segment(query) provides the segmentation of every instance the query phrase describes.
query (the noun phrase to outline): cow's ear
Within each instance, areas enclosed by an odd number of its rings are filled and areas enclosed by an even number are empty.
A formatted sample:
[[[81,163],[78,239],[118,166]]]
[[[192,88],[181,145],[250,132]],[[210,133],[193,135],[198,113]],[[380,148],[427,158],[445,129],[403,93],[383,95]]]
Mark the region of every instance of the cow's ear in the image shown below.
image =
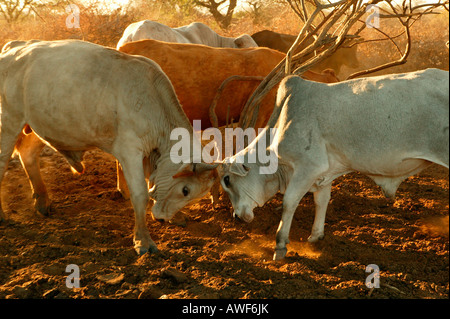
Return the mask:
[[[193,163],[188,163],[181,166],[181,167],[173,177],[174,179],[184,177],[190,177],[195,175],[200,176],[201,176],[206,173],[213,173],[213,176],[214,175],[218,174],[216,170],[219,164],[219,163],[212,164],[200,163],[191,164]]]
[[[237,38],[237,40],[236,38],[234,42],[236,47],[237,48],[243,48],[244,44],[244,40],[241,38]]]
[[[194,164],[190,163],[186,163],[181,166],[177,172],[173,177],[173,179],[185,177],[195,176],[194,169]]]
[[[208,164],[206,163],[198,163],[200,164],[195,164],[194,171],[194,172],[198,177],[202,178],[215,180],[218,176],[217,168],[219,165],[219,163]]]
[[[206,164],[208,163],[200,163],[198,164],[194,164],[194,173],[199,174],[201,174],[205,172],[214,170],[218,167],[220,163]]]
[[[230,167],[230,172],[236,175],[244,177],[245,176],[249,174],[250,168],[240,163],[232,163]]]

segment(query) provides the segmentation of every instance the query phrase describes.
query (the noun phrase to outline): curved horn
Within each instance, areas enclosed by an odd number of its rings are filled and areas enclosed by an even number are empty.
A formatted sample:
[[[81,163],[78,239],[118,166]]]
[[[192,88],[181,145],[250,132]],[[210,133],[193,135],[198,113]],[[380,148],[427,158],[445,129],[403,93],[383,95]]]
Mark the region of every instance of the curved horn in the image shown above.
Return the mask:
[[[200,174],[204,172],[209,171],[216,169],[219,165],[219,163],[208,164],[206,163],[196,163],[193,168],[193,172],[197,174]]]

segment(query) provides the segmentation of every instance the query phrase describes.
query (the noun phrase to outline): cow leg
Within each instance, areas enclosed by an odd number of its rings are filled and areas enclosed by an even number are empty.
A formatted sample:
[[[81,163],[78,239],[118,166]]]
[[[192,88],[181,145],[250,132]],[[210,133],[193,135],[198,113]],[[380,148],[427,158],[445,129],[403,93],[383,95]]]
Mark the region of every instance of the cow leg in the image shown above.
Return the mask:
[[[321,187],[318,191],[314,192],[315,212],[315,218],[314,223],[312,228],[312,232],[308,239],[308,242],[313,243],[324,238],[324,226],[327,209],[329,202],[331,198],[331,183],[325,186]]]
[[[124,175],[123,170],[119,162],[120,161],[116,161],[117,173],[117,191],[120,192],[120,193],[124,199],[130,199],[130,194]]]
[[[84,166],[82,162],[84,154],[84,151],[74,151],[60,150],[59,148],[58,152],[62,155],[63,155],[71,167],[72,172],[76,174],[82,174],[84,171]]]
[[[147,189],[149,190],[153,187],[153,183],[150,181],[150,177],[153,171],[153,166],[151,165],[149,157],[144,157],[143,163],[144,169],[144,173],[145,179],[147,183]]]
[[[313,185],[315,181],[307,179],[303,176],[295,176],[294,173],[283,197],[283,209],[281,221],[278,228],[276,236],[276,245],[275,249],[274,260],[280,260],[284,258],[287,252],[286,244],[289,244],[289,234],[294,214],[300,201]]]
[[[221,189],[220,179],[217,178],[214,183],[210,191],[211,196],[212,200],[213,207],[217,207],[220,201],[220,197]]]
[[[16,142],[20,135],[24,124],[20,123],[15,124],[14,119],[7,119],[6,104],[4,108],[4,114],[0,113],[0,196],[1,194],[1,187],[2,181],[8,165],[10,159],[14,150]],[[7,219],[2,209],[1,196],[0,197],[0,222]]]
[[[27,134],[24,132],[19,138],[16,144],[16,150],[18,151],[22,165],[24,168],[29,179],[33,193],[33,197],[35,200],[35,207],[36,211],[45,216],[48,216],[50,204],[47,191],[40,173],[40,154],[45,144],[32,132]]]
[[[123,170],[119,162],[120,161],[116,161],[117,173],[117,191],[121,193],[122,197],[127,200],[130,199],[130,192],[127,185],[123,172]],[[144,173],[146,180],[148,180],[151,174],[152,170],[148,157],[145,157],[143,161],[144,169]],[[148,186],[148,188],[152,188],[150,187]]]
[[[149,200],[149,196],[144,174],[143,159],[142,154],[137,154],[134,152],[124,152],[125,156],[115,156],[119,160],[123,169],[124,176],[129,188],[131,201],[134,209],[135,215],[134,244],[134,248],[140,256],[148,251],[154,252],[158,252],[156,245],[151,238],[146,223],[146,211]]]

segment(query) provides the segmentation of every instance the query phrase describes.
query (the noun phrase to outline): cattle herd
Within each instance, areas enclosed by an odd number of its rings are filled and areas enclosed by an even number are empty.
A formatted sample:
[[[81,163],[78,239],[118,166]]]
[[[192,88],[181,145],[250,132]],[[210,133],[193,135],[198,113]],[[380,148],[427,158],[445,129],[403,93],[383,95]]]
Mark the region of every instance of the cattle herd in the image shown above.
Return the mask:
[[[253,220],[253,209],[264,204],[279,191],[283,194],[282,218],[277,232],[274,259],[285,258],[293,214],[306,192],[313,192],[316,210],[310,243],[323,238],[325,217],[333,180],[346,173],[357,171],[369,176],[382,190],[387,197],[394,197],[401,182],[433,163],[449,168],[449,72],[435,69],[342,81],[338,79],[341,65],[358,67],[355,49],[341,49],[314,69],[306,72],[301,76],[288,76],[262,100],[255,127],[263,130],[246,148],[220,161],[195,161],[192,153],[182,162],[172,161],[173,149],[177,142],[171,137],[174,130],[181,129],[194,136],[193,122],[200,119],[202,131],[212,125],[209,114],[210,107],[222,83],[232,76],[265,77],[282,60],[296,37],[266,31],[234,38],[222,37],[200,22],[174,29],[148,19],[127,27],[116,49],[76,40],[50,41],[11,41],[4,46],[0,55],[0,185],[12,154],[17,153],[31,183],[36,211],[44,215],[49,213],[50,201],[39,171],[39,158],[42,148],[47,145],[61,153],[75,172],[83,172],[83,155],[87,150],[98,148],[113,155],[118,161],[118,188],[124,196],[130,198],[135,214],[134,247],[138,254],[157,251],[146,224],[146,213],[149,206],[154,220],[168,221],[181,209],[207,195],[218,180],[230,199],[235,217],[248,222]],[[260,82],[256,81],[234,81],[224,88],[216,107],[218,126],[239,120],[244,104]],[[261,152],[275,154],[275,160],[269,164],[271,170],[253,155]],[[201,141],[191,138],[189,149],[202,148]],[[7,218],[0,204],[0,222]]]

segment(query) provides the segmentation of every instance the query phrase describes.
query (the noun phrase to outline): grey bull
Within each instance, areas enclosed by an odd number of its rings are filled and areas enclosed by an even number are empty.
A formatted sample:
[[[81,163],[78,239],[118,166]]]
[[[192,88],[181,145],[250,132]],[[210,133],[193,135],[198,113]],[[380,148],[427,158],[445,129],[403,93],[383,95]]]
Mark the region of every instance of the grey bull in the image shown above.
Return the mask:
[[[254,219],[253,208],[262,205],[280,190],[284,194],[282,218],[277,232],[274,259],[282,259],[286,256],[292,218],[301,199],[309,191],[314,193],[315,209],[315,219],[309,241],[314,242],[324,237],[324,226],[326,211],[331,195],[331,186],[334,179],[349,172],[358,171],[370,177],[379,186],[387,197],[393,197],[402,181],[433,163],[449,168],[449,72],[433,69],[422,71],[352,80],[335,84],[327,84],[311,82],[295,76],[288,77],[282,81],[278,93],[276,107],[267,127],[277,129],[271,141],[267,128],[246,149],[225,161],[219,172],[223,188],[229,195],[237,217],[248,222]],[[254,152],[265,145],[269,145],[266,150],[277,154],[278,167],[273,174],[260,174],[261,163],[249,160]]]
[[[112,49],[81,41],[60,41],[24,43],[16,41],[7,46],[0,55],[0,93],[1,101],[0,124],[0,186],[10,158],[14,151],[18,153],[32,185],[36,209],[45,215],[50,205],[46,189],[39,172],[39,154],[45,143],[62,154],[76,172],[83,171],[82,159],[85,151],[94,148],[98,148],[115,156],[121,164],[131,193],[131,200],[135,213],[134,247],[138,253],[157,250],[146,225],[146,210],[150,199],[146,178],[154,185],[151,194],[154,200],[152,208],[153,218],[167,220],[182,208],[207,194],[215,179],[215,166],[202,163],[196,164],[174,164],[170,158],[170,150],[175,141],[170,141],[170,132],[176,128],[184,128],[192,135],[193,129],[182,109],[169,80],[158,65],[149,59],[125,54]],[[0,221],[6,218],[0,204]]]
[[[129,42],[133,42],[141,40],[150,39],[168,42],[179,43],[184,43],[201,44],[213,47],[236,48],[244,48],[259,47],[250,35],[244,34],[236,38],[220,36],[208,26],[199,22],[194,22],[189,25],[176,28],[172,28],[158,22],[149,20],[144,20],[129,25],[125,30],[122,37],[117,44],[117,49]]]

